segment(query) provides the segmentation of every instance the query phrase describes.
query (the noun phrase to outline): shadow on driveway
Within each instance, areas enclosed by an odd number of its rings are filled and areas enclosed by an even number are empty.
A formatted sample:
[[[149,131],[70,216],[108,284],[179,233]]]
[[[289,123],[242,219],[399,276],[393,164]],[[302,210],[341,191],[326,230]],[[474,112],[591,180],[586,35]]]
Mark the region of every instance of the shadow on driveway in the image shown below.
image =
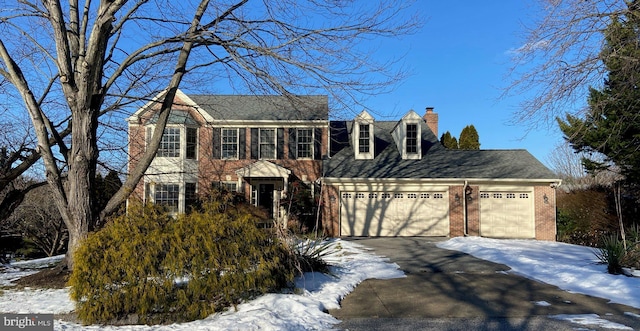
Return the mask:
[[[363,282],[340,303],[343,308],[329,311],[333,316],[343,321],[338,327],[351,330],[406,330],[418,328],[431,328],[443,330],[465,329],[482,330],[540,330],[551,328],[558,330],[572,330],[579,325],[547,318],[549,315],[570,314],[597,314],[601,318],[636,329],[640,329],[640,319],[627,313],[640,314],[640,310],[619,304],[610,304],[604,299],[563,291],[556,287],[509,273],[507,266],[478,259],[467,254],[438,248],[435,244],[447,238],[414,237],[398,238],[345,238],[372,249],[375,254],[386,257],[399,265],[408,277],[388,280],[369,279]],[[588,326],[594,331],[599,327]]]

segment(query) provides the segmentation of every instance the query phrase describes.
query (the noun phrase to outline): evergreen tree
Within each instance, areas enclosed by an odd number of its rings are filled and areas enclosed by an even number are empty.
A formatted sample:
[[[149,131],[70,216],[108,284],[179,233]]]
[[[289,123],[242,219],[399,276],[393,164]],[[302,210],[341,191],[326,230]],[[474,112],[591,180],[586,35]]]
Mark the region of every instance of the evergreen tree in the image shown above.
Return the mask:
[[[440,141],[444,147],[448,148],[449,149],[458,149],[458,142],[456,138],[451,135],[449,131],[447,131],[441,135]]]
[[[594,153],[604,155],[605,161],[583,158],[583,163],[589,172],[615,165],[630,183],[637,183],[640,178],[640,109],[640,10],[636,1],[629,4],[629,11],[623,16],[614,16],[605,33],[605,45],[599,55],[609,73],[601,89],[591,88],[588,100],[588,110],[584,118],[568,115],[565,120],[557,119],[561,130],[576,152],[585,152],[589,155]]]
[[[459,149],[475,150],[479,150],[480,148],[479,136],[477,131],[473,125],[467,125],[462,131],[460,135],[459,144]]]

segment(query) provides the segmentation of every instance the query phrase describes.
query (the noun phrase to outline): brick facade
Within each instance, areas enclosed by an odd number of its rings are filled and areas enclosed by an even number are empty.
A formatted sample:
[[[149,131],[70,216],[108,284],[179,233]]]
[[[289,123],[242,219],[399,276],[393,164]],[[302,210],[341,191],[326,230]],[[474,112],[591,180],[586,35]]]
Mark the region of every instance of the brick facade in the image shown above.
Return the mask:
[[[548,185],[546,186],[538,186],[534,187],[534,192],[535,198],[534,202],[535,214],[535,220],[536,240],[556,241],[556,190]]]
[[[177,95],[176,104],[173,109],[186,111],[197,124],[198,132],[197,160],[192,160],[196,174],[188,174],[197,178],[197,191],[204,194],[215,183],[223,182],[240,184],[239,191],[243,192],[247,200],[251,199],[251,187],[249,177],[239,177],[236,171],[256,164],[255,143],[251,141],[256,128],[281,129],[277,144],[282,157],[267,161],[287,170],[288,177],[275,177],[285,183],[299,180],[308,184],[319,183],[323,176],[323,159],[329,155],[329,122],[279,121],[258,121],[254,124],[243,125],[224,122],[217,122],[207,118],[194,105],[188,106],[188,100],[183,100]],[[465,186],[461,184],[448,185],[448,202],[449,236],[454,237],[467,235],[472,236],[480,236],[480,186],[470,184],[471,194],[465,194]],[[555,189],[546,184],[534,186],[535,238],[539,240],[556,240],[556,200]],[[340,185],[322,184],[320,190],[322,225],[324,234],[330,236],[342,236],[340,226]],[[147,135],[145,123],[153,119],[154,111],[144,112],[129,123],[129,172],[133,171],[145,149]],[[238,137],[239,154],[237,159],[221,159],[220,151],[214,149],[214,137],[220,139],[220,128],[231,128],[238,129],[239,136],[243,137],[242,143]],[[314,155],[308,159],[297,159],[289,150],[290,146],[296,148],[294,135],[299,128],[314,129]],[[431,131],[437,135],[438,129],[438,114],[434,113],[432,108],[428,108],[423,118]],[[145,192],[145,180],[141,180],[132,195],[143,200]],[[262,177],[254,177],[266,182],[276,178]],[[181,186],[183,200],[186,195],[184,186]],[[392,184],[402,188],[402,182]],[[393,183],[394,178],[383,178]],[[451,183],[461,183],[457,179]],[[433,185],[446,185],[441,182]],[[189,176],[190,184],[194,180]]]

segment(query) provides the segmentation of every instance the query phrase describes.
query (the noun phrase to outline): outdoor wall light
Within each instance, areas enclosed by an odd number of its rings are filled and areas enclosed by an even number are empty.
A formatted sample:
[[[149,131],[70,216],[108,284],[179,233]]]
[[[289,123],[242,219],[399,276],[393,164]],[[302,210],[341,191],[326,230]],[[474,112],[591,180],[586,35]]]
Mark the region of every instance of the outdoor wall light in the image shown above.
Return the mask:
[[[546,192],[543,196],[544,205],[545,204],[549,204],[549,199],[547,195],[546,196]]]
[[[457,193],[456,193],[454,198],[456,203],[459,203],[460,201],[460,195]]]
[[[333,204],[336,200],[336,197],[332,195],[330,196],[330,200]]]
[[[468,201],[470,201],[472,200],[472,196],[473,190],[470,186],[467,186],[465,189],[465,196],[466,196]]]

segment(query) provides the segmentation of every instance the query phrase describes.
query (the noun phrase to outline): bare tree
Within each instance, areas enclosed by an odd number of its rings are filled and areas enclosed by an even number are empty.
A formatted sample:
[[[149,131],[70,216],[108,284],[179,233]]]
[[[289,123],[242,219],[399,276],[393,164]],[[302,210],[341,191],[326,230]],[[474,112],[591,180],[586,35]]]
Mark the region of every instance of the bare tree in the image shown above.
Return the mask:
[[[562,116],[566,112],[578,113],[584,110],[590,87],[601,86],[606,74],[606,70],[600,56],[604,40],[603,32],[609,24],[613,15],[624,15],[635,9],[635,1],[617,0],[589,1],[577,0],[536,0],[536,5],[531,12],[538,16],[532,27],[525,27],[525,39],[522,46],[512,51],[514,62],[511,72],[512,82],[505,91],[505,95],[523,95],[527,97],[515,115],[515,121],[526,123],[533,127],[541,125],[554,125],[556,117]]]
[[[552,152],[547,156],[547,161],[552,170],[563,180],[563,186],[566,190],[579,189],[583,189],[595,186],[602,186],[607,187],[612,185],[622,177],[615,171],[615,166],[603,171],[595,173],[588,173],[583,164],[583,158],[599,160],[604,161],[604,156],[600,155],[581,153],[577,153],[567,141],[558,144]]]
[[[41,157],[54,200],[69,231],[68,267],[73,268],[73,251],[88,232],[90,223],[108,216],[129,196],[155,155],[178,87],[187,73],[202,86],[204,82],[223,83],[247,91],[258,91],[288,95],[322,90],[344,103],[357,102],[362,94],[379,92],[399,78],[398,73],[389,72],[390,64],[373,61],[371,40],[380,36],[398,36],[412,31],[420,20],[406,16],[407,3],[358,1],[339,2],[314,0],[248,1],[188,1],[108,0],[64,3],[58,0],[24,1],[5,4],[0,10],[0,75],[11,85],[6,89],[23,100],[20,109],[29,113],[37,143],[33,157]],[[162,90],[166,91],[155,130],[145,152],[121,188],[99,213],[93,212],[91,194],[101,147],[111,134],[122,132],[110,126],[128,113],[132,102],[148,99]]]
[[[50,203],[52,198],[51,189],[47,186],[42,186],[38,188],[30,191],[26,196],[23,203],[18,206],[12,216],[3,222],[5,233],[18,235],[22,237],[30,240],[44,253],[48,256],[52,256],[58,254],[64,250],[68,237],[66,227],[56,206]]]

